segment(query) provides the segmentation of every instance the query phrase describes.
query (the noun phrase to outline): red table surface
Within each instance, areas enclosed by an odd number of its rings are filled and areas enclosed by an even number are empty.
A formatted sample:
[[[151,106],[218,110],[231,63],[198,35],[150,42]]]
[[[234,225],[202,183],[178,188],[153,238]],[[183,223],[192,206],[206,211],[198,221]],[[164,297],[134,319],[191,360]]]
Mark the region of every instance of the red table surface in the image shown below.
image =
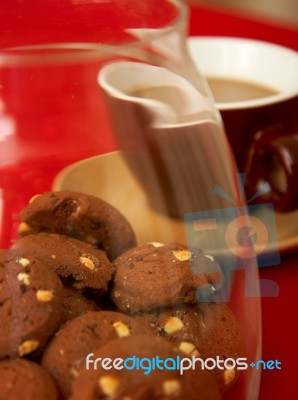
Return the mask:
[[[298,250],[290,255],[281,255],[281,264],[277,266],[260,268],[260,277],[264,279],[271,279],[279,285],[280,295],[275,298],[262,298],[263,350],[263,360],[278,359],[281,363],[281,370],[263,370],[259,400],[271,400],[278,399],[291,400],[297,398],[298,388],[297,365],[296,358],[297,354],[298,326],[296,319],[297,311],[297,301],[296,297],[298,280]],[[211,8],[199,6],[190,6],[190,36],[229,36],[255,39],[267,41],[298,50],[298,29],[266,20],[256,19],[218,8]]]

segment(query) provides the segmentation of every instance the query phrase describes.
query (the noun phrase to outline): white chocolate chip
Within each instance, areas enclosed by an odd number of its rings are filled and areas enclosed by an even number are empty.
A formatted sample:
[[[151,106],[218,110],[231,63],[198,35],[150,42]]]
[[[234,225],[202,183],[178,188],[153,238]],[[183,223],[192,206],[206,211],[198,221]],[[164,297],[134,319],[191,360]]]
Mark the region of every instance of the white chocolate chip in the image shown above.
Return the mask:
[[[52,257],[50,258],[55,259],[56,257],[56,255],[54,254],[50,256]]]
[[[30,264],[30,260],[26,258],[22,257],[18,257],[16,260],[16,262],[23,266],[24,268],[28,266]]]
[[[186,354],[189,355],[195,350],[195,345],[193,343],[187,342],[181,342],[179,346],[179,349]]]
[[[172,252],[175,258],[180,261],[187,261],[191,259],[191,257],[192,253],[190,251],[186,250],[175,250]]]
[[[32,352],[38,348],[39,346],[39,342],[36,340],[26,340],[18,346],[18,352],[21,357]]]
[[[97,245],[98,241],[95,237],[91,235],[88,235],[84,237],[84,241],[92,245]]]
[[[120,321],[118,321],[113,323],[113,327],[114,327],[119,338],[127,337],[130,336],[130,331],[128,326],[122,322]]]
[[[77,377],[79,373],[78,369],[77,369],[74,367],[70,369],[70,376],[73,378],[77,378]]]
[[[178,396],[181,390],[181,385],[179,381],[174,379],[170,380],[167,380],[163,382],[163,391],[166,396]]]
[[[75,211],[74,211],[72,215],[76,217],[80,214],[81,208],[82,207],[78,206],[77,207]],[[76,204],[77,205],[77,202],[75,202]]]
[[[232,383],[235,378],[235,373],[236,375],[235,368],[231,368],[227,369],[227,367],[224,371],[223,376],[224,374],[224,381],[225,385],[230,385],[228,384]]]
[[[199,351],[196,349],[192,351],[189,355],[192,357],[199,357],[200,355]]]
[[[167,320],[166,324],[164,326],[164,330],[167,334],[171,334],[182,329],[184,326],[182,320],[177,317],[169,317]]]
[[[163,247],[164,245],[164,243],[158,242],[151,242],[147,244],[150,244],[154,247],[158,248],[159,247]]]
[[[214,257],[210,255],[204,255],[205,257],[209,259],[213,262],[214,261]]]
[[[105,395],[111,397],[115,395],[117,391],[119,385],[119,381],[115,377],[109,376],[106,375],[99,378],[98,383],[100,388]]]
[[[77,283],[73,283],[72,286],[74,288],[78,290],[80,290],[84,288],[84,284],[79,282],[75,282]]]
[[[85,256],[81,256],[80,258],[80,262],[84,265],[91,270],[94,270],[95,268],[94,262],[89,258]]]
[[[39,194],[35,194],[37,195],[32,196],[30,200],[29,199],[29,204],[32,204],[36,198],[37,198],[41,195]]]
[[[17,276],[18,281],[22,282],[24,285],[29,286],[30,282],[30,278],[29,274],[25,273],[19,273]]]
[[[53,298],[53,293],[51,291],[47,290],[38,290],[36,293],[36,297],[38,301],[44,302],[48,302],[52,300]]]
[[[25,234],[31,233],[32,232],[32,228],[26,223],[25,222],[21,222],[18,227],[18,231],[20,235]]]

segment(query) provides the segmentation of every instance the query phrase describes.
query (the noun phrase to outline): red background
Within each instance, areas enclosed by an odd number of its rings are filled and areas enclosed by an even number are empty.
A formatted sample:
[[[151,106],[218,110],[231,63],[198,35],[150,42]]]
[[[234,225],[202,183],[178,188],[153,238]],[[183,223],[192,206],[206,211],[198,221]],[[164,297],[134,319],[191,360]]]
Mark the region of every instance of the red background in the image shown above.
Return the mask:
[[[278,359],[282,364],[282,370],[269,370],[263,371],[260,394],[260,400],[269,400],[282,398],[286,400],[291,400],[297,398],[297,369],[295,359],[296,353],[296,342],[298,335],[298,325],[296,321],[296,285],[298,281],[298,253],[283,255],[280,266],[261,268],[260,273],[261,277],[273,280],[279,285],[280,293],[279,298],[262,298],[263,326],[263,360]],[[298,50],[298,31],[285,26],[245,17],[233,12],[225,12],[220,9],[192,6],[190,17],[190,35],[215,36],[231,36],[258,39],[280,44]],[[4,13],[0,16],[2,33],[5,34],[5,22],[8,23],[7,17]],[[19,21],[18,27],[26,27],[26,33],[30,33],[29,26]],[[5,36],[2,35],[0,39],[7,44]],[[61,31],[65,34],[65,25]],[[25,3],[19,0],[19,4]],[[13,18],[15,14],[13,9]]]

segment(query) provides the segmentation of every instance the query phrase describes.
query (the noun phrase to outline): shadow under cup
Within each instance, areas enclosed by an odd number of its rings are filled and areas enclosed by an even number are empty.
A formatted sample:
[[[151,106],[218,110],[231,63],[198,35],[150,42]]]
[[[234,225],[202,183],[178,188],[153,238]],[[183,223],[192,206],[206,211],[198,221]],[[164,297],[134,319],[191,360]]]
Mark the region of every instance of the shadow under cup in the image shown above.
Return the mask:
[[[262,203],[273,203],[277,211],[291,211],[298,208],[298,190],[296,185],[298,174],[298,84],[297,76],[298,64],[298,54],[290,49],[260,41],[231,38],[189,38],[189,48],[194,60],[206,76],[218,109],[221,114],[227,135],[240,172],[246,174],[245,187],[248,200],[253,197],[255,201]]]

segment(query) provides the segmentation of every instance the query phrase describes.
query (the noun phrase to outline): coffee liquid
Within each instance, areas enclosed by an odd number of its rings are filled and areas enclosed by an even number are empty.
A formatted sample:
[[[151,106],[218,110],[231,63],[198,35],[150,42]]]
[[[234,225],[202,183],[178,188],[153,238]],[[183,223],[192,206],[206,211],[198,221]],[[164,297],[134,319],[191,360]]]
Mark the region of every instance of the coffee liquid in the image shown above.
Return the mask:
[[[257,83],[241,80],[231,79],[227,78],[213,77],[208,77],[207,80],[212,93],[217,104],[218,103],[235,102],[253,100],[270,96],[272,96],[279,93],[276,89],[263,85],[255,84]]]

